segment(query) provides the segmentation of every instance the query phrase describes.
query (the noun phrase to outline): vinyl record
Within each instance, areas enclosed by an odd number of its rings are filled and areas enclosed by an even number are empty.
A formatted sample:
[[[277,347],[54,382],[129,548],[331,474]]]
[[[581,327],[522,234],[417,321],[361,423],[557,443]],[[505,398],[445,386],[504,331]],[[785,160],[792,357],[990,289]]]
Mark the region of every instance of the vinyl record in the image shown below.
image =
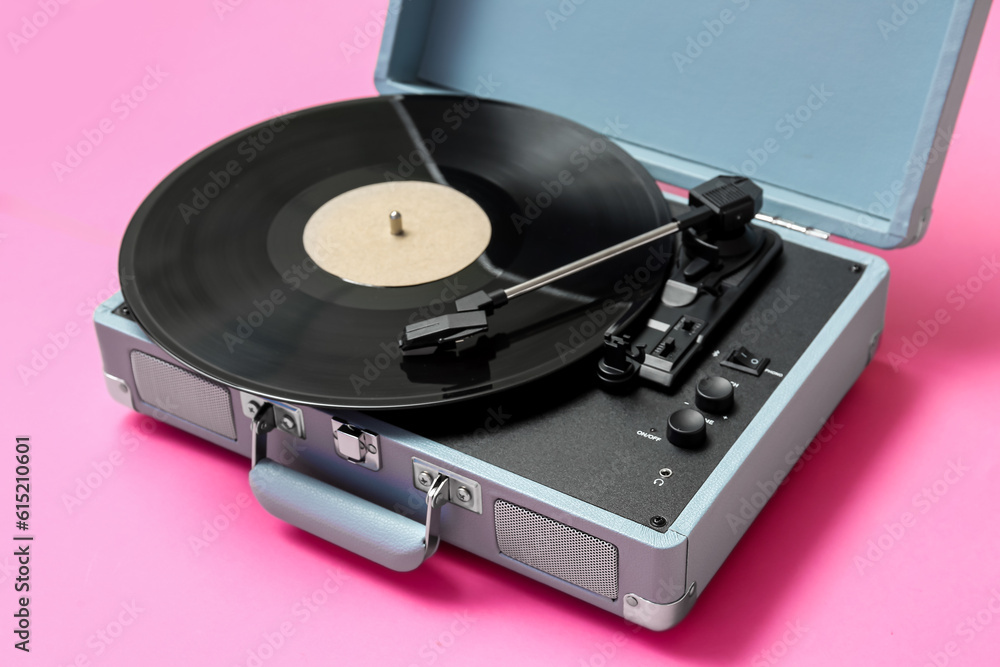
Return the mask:
[[[644,169],[608,139],[568,120],[526,107],[451,96],[394,96],[358,100],[303,110],[241,131],[197,155],[164,180],[139,207],[124,236],[119,267],[124,298],[148,335],[174,357],[211,378],[269,398],[320,406],[377,409],[444,403],[507,389],[554,371],[599,348],[604,330],[632,304],[648,301],[662,278],[670,245],[638,249],[515,300],[490,317],[490,331],[461,350],[416,357],[403,357],[396,342],[406,324],[453,311],[455,298],[477,291],[505,288],[668,222],[670,212],[655,183]],[[401,211],[404,234],[392,240],[390,210],[405,206],[419,215]],[[427,243],[422,256],[393,253],[417,241]],[[423,273],[397,268],[420,263]],[[377,211],[385,194],[385,218]],[[370,224],[357,216],[379,217]]]

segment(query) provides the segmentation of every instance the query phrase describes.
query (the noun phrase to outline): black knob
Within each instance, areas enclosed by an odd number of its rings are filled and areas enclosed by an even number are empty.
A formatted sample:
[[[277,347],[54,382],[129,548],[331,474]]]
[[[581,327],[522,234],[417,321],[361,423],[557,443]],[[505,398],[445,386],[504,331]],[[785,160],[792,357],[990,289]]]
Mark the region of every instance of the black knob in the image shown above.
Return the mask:
[[[684,448],[698,448],[705,442],[706,429],[704,416],[696,410],[689,408],[683,408],[672,413],[668,419],[667,438],[673,445]]]
[[[701,380],[697,386],[695,403],[699,409],[709,413],[723,415],[731,411],[734,404],[734,391],[732,383],[725,378],[718,376],[711,376]]]

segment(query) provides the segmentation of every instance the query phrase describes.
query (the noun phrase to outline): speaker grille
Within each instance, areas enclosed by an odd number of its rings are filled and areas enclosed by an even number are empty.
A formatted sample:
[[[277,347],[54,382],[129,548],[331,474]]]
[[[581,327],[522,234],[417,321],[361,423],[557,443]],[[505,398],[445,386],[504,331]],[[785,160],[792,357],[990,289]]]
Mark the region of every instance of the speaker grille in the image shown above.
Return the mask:
[[[188,371],[134,349],[131,353],[131,362],[138,395],[142,401],[158,409],[232,440],[236,439],[235,428],[229,391]]]
[[[529,566],[611,599],[618,597],[618,550],[614,545],[545,516],[502,500],[496,500],[494,508],[496,535],[500,552]]]

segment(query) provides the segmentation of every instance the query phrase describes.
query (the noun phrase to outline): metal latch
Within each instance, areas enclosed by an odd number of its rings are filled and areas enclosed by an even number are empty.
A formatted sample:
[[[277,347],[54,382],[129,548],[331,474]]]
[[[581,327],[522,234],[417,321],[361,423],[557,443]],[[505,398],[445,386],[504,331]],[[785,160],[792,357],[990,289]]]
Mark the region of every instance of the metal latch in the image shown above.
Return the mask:
[[[353,463],[374,471],[380,470],[381,465],[381,452],[379,436],[372,432],[335,419],[332,421],[335,450],[340,457]]]

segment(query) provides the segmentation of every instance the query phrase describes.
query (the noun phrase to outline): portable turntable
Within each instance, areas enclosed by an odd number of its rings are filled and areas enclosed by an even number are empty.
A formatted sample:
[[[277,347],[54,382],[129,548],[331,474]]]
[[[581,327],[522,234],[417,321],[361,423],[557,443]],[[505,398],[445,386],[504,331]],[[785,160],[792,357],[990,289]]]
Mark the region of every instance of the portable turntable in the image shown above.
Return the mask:
[[[883,325],[889,268],[874,255],[827,240],[830,233],[885,249],[920,239],[989,5],[985,1],[924,4],[896,31],[889,7],[859,2],[791,9],[783,3],[642,4],[640,22],[620,5],[586,5],[565,16],[543,3],[416,1],[391,4],[375,77],[381,96],[298,111],[238,132],[179,166],[142,203],[125,233],[119,264],[122,291],[97,308],[95,319],[109,392],[121,403],[249,458],[250,486],[264,508],[285,521],[394,570],[415,569],[445,541],[651,629],[664,630],[682,618],[872,356]],[[684,197],[661,192],[657,180],[688,190]]]

